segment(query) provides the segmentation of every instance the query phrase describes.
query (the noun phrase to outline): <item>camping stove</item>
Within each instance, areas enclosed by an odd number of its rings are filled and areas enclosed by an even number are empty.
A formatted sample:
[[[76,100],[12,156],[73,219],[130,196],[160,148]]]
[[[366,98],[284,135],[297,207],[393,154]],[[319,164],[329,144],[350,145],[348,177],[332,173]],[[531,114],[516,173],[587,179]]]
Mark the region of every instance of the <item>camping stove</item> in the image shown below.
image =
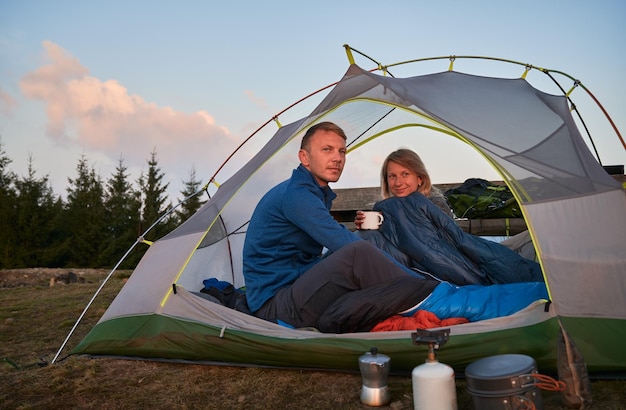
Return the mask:
[[[434,409],[449,410],[457,410],[455,377],[453,369],[449,366],[439,362],[435,356],[435,349],[437,349],[448,341],[450,330],[448,329],[436,330],[438,331],[418,330],[411,335],[413,344],[419,345],[423,345],[427,344],[429,348],[428,355],[425,363],[414,368],[412,372],[413,401],[415,410],[430,410]]]

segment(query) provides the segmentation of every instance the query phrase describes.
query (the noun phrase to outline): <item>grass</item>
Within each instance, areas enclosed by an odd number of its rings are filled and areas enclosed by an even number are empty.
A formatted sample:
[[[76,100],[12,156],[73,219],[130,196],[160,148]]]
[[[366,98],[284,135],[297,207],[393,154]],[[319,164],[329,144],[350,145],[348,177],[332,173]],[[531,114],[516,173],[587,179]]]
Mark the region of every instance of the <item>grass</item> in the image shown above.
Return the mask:
[[[270,408],[293,409],[368,409],[359,400],[362,379],[360,374],[348,373],[185,364],[103,358],[95,359],[67,355],[97,321],[122,286],[127,273],[122,272],[112,277],[83,319],[55,364],[49,364],[98,286],[103,274],[85,275],[86,282],[50,287],[45,279],[27,286],[0,289],[0,405],[2,409],[261,409]],[[595,409],[626,409],[626,380],[610,381],[593,380],[592,385]],[[411,377],[390,376],[388,380],[392,402],[385,408],[400,409],[413,409]],[[466,392],[464,380],[457,380],[456,385],[458,409],[472,409],[472,397]],[[543,391],[544,410],[566,409],[558,393]]]

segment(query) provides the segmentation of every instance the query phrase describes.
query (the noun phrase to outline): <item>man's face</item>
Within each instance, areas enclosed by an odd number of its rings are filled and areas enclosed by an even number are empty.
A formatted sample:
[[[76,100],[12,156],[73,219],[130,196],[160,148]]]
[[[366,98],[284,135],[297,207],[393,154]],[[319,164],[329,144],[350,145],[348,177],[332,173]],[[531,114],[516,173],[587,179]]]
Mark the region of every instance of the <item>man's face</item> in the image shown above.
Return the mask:
[[[346,148],[346,142],[341,136],[333,132],[323,130],[319,130],[311,136],[309,143],[309,148],[299,150],[299,157],[301,164],[311,172],[320,186],[326,186],[330,182],[335,182],[339,180],[345,164]]]

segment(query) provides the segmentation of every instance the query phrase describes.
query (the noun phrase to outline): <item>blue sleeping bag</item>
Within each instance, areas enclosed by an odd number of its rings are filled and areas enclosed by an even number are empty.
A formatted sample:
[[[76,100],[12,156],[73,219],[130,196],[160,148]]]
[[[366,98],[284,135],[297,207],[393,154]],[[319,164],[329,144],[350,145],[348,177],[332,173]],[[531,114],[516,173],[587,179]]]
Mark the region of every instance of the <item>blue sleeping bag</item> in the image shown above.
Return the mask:
[[[476,285],[456,286],[445,282],[438,285],[428,297],[414,310],[402,314],[410,317],[417,309],[430,311],[441,319],[462,317],[472,322],[510,315],[526,307],[536,301],[549,299],[545,284],[541,282],[512,283],[508,284],[486,286]]]
[[[458,285],[478,284],[485,285],[524,282],[543,282],[543,276],[540,266],[537,262],[524,258],[512,250],[495,242],[464,232],[457,223],[422,194],[416,192],[406,197],[392,197],[376,203],[373,209],[383,213],[385,220],[378,231],[358,231],[359,236],[381,248],[405,266],[428,272],[437,278]]]

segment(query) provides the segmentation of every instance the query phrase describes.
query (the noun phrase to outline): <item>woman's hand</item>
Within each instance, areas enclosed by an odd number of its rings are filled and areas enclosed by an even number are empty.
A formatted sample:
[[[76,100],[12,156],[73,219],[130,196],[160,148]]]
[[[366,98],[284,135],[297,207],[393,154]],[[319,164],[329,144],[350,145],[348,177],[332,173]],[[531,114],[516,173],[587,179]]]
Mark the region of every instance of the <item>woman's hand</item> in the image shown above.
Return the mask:
[[[354,222],[357,230],[361,230],[361,226],[365,218],[365,213],[364,215],[363,211],[357,210]]]

